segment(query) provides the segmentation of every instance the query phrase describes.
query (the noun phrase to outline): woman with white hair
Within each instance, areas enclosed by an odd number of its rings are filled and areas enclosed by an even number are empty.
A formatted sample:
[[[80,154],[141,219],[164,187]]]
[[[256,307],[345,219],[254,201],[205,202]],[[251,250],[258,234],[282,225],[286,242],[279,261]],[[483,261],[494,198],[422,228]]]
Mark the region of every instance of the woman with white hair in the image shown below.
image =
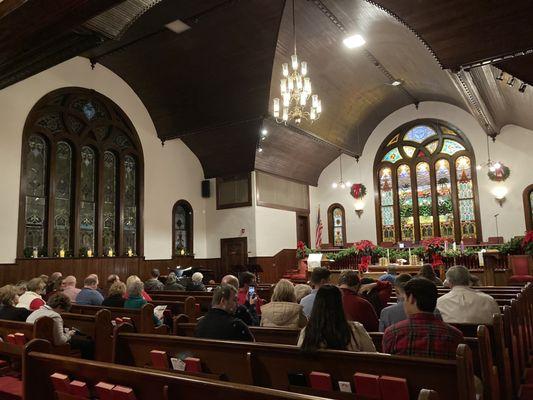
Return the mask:
[[[141,279],[136,275],[132,275],[127,278],[126,283],[126,287],[129,288],[132,283],[135,282],[140,282],[142,283]],[[152,299],[150,295],[144,290],[144,285],[141,293],[141,297],[147,302],[152,301]],[[127,289],[126,294],[126,300],[129,296],[129,292]]]
[[[186,288],[187,291],[206,291],[206,289],[203,283],[202,282],[203,278],[203,274],[199,272],[196,272],[192,275],[190,283],[189,281]]]
[[[133,279],[128,281],[126,287],[126,292],[128,297],[124,303],[124,308],[133,309],[141,309],[148,302],[142,297],[142,293],[144,290],[144,285],[142,281]],[[161,321],[154,315],[153,317],[155,326],[161,325]]]

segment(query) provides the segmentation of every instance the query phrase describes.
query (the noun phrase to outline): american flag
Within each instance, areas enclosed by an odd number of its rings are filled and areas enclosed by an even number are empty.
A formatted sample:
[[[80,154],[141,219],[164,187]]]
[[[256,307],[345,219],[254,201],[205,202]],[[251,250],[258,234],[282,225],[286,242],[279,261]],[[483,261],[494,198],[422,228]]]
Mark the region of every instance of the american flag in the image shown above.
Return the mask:
[[[322,233],[323,227],[320,215],[320,205],[318,208],[318,215],[316,227],[316,236],[315,247],[316,249],[320,249],[322,241]]]

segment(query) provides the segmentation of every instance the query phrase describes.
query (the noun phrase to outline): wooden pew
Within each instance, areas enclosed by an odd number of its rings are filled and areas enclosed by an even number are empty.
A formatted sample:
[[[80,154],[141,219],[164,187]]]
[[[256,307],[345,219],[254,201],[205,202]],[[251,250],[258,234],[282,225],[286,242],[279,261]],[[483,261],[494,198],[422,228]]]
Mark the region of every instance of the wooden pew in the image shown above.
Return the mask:
[[[289,384],[289,373],[301,373],[308,374],[313,371],[328,372],[334,381],[352,381],[354,372],[401,377],[407,379],[411,399],[415,399],[422,388],[435,390],[442,399],[474,400],[475,396],[471,350],[465,345],[461,344],[458,348],[456,360],[439,360],[426,358],[394,356],[376,353],[360,353],[330,350],[321,350],[313,354],[302,353],[300,349],[295,346],[210,340],[184,337],[124,333],[116,332],[114,340],[114,363],[139,367],[151,367],[150,350],[162,350],[171,355],[185,354],[201,359],[203,371],[224,376],[230,381],[284,390],[298,390]],[[331,397],[337,398],[337,392],[328,392]]]
[[[126,317],[131,319],[137,332],[142,333],[152,333],[167,334],[169,329],[166,325],[155,326],[153,319],[153,315],[154,305],[149,303],[144,305],[141,309],[130,309],[114,307],[90,306],[73,304],[70,311],[77,314],[94,315],[99,311],[103,309],[106,309],[110,311],[112,319]]]
[[[153,302],[158,302],[161,304],[167,304],[170,302],[189,302],[188,305],[189,308],[192,301],[192,309],[194,312],[194,304],[200,304],[200,309],[203,313],[207,312],[211,305],[212,299],[212,294],[205,294],[205,292],[198,292],[194,295],[186,295],[180,294],[184,292],[168,293],[170,292],[153,292],[149,294],[152,298]],[[177,314],[183,313],[188,314],[184,311],[182,312],[178,312]]]
[[[190,400],[204,399],[219,400],[227,399],[236,400],[279,400],[283,399],[292,400],[318,400],[322,398],[264,388],[217,381],[203,378],[186,376],[169,372],[155,371],[138,368],[126,367],[105,363],[58,356],[49,353],[49,342],[36,340],[28,344],[24,352],[24,367],[23,371],[24,399],[57,400],[57,395],[53,389],[50,378],[53,373],[62,373],[74,379],[84,382],[91,387],[101,381],[133,388],[137,400],[167,400],[171,399]],[[74,397],[61,397],[65,399]]]
[[[88,315],[68,313],[61,313],[65,327],[74,328],[79,331],[88,336],[94,341],[95,347],[95,360],[110,362],[112,357],[113,331],[113,325],[111,321],[111,312],[106,309],[101,309],[94,315]]]
[[[193,319],[196,315],[196,311],[195,306],[196,302],[195,298],[191,296],[187,296],[187,297],[181,300],[166,299],[154,299],[148,303],[154,304],[154,307],[164,305],[172,312],[172,315],[184,314]]]

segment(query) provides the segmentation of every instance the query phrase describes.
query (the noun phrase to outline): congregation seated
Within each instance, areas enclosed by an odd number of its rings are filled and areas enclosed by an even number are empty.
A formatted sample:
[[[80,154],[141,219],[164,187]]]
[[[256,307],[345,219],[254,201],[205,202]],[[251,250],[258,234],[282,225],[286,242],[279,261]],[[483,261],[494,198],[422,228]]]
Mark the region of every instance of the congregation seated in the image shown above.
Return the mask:
[[[164,286],[164,284],[158,279],[160,275],[160,273],[159,269],[155,268],[153,269],[152,269],[150,274],[150,278],[144,282],[144,286],[146,291],[159,291],[163,290]]]
[[[436,285],[438,286],[442,286],[443,284],[442,280],[436,276],[433,266],[430,264],[424,264],[419,271],[418,274],[419,277],[423,277],[431,281]]]
[[[195,272],[192,276],[190,281],[187,282],[186,289],[188,291],[194,291],[205,292],[206,288],[202,281],[203,279],[203,274],[199,272]]]
[[[303,307],[296,302],[296,296],[293,283],[286,279],[281,279],[276,285],[273,292],[270,303],[261,306],[261,326],[270,327],[299,328],[305,327],[307,323],[307,319],[303,313]]]
[[[300,283],[301,284],[296,284],[294,288],[296,297],[296,302],[300,304],[301,299],[311,293],[312,289],[308,284],[304,284]]]
[[[102,306],[109,307],[124,307],[126,290],[126,285],[122,282],[116,280],[111,286],[108,291],[108,296],[102,301]]]
[[[126,293],[127,297],[124,302],[123,307],[129,309],[140,309],[147,303],[147,299],[143,298],[144,286],[140,279],[130,279],[131,275],[127,280],[126,289]],[[161,321],[153,314],[153,318],[155,326],[161,325]]]
[[[246,325],[251,326],[259,326],[259,318],[256,311],[255,304],[255,298],[252,298],[248,303],[242,304],[238,304],[234,313],[235,317],[243,321]],[[225,275],[221,281],[221,285],[222,284],[232,285],[237,291],[239,286],[239,282],[238,278],[233,275]]]
[[[25,308],[17,308],[16,306],[19,300],[18,292],[16,286],[10,285],[6,285],[0,288],[0,319],[3,320],[20,321],[24,322],[31,313],[31,311]]]
[[[45,291],[46,283],[41,277],[30,279],[30,281],[27,284],[27,289],[25,293],[19,297],[19,301],[16,307],[29,309],[30,310],[36,310],[45,304],[45,302],[42,297]]]
[[[26,320],[27,323],[35,323],[36,320],[43,317],[50,317],[53,321],[53,330],[54,344],[57,346],[63,345],[69,342],[75,333],[74,329],[66,331],[64,329],[63,320],[60,313],[69,311],[71,307],[71,303],[69,298],[63,294],[59,293],[54,295],[49,299],[47,304],[44,305],[29,315]]]
[[[215,289],[213,295],[212,306],[205,316],[200,319],[196,327],[195,336],[201,338],[224,340],[247,341],[254,341],[254,338],[247,326],[242,320],[235,318],[234,314],[238,304],[237,299],[237,290],[233,285],[223,284]]]
[[[393,325],[385,330],[382,341],[382,351],[389,354],[449,359],[455,359],[457,347],[464,339],[460,330],[442,321],[434,312],[437,304],[438,292],[436,285],[425,278],[416,278],[409,280],[404,287],[405,296],[404,303],[404,308],[408,318]]]
[[[84,286],[77,295],[75,300],[76,304],[83,305],[101,305],[104,299],[101,293],[97,290],[98,280],[93,276],[89,275],[84,281]]]
[[[405,284],[412,279],[411,275],[405,273],[399,275],[396,279],[394,283],[394,287],[397,299],[397,303],[384,308],[381,312],[379,320],[379,331],[383,333],[385,329],[394,324],[404,320],[408,317],[405,313],[404,306],[405,295],[404,288]]]
[[[360,280],[357,272],[353,270],[348,270],[341,272],[338,283],[342,293],[342,301],[344,312],[348,321],[356,321],[362,324],[367,331],[373,332],[378,330],[378,318],[375,310],[369,302],[358,294],[360,287]]]
[[[176,274],[174,272],[170,272],[167,277],[163,290],[168,291],[185,291],[185,287],[178,283]]]
[[[387,281],[376,281],[371,278],[362,278],[361,281],[361,285],[359,290],[359,294],[367,300],[374,308],[376,315],[380,314],[382,309],[386,307],[390,299],[392,292],[392,284]]]
[[[342,299],[342,294],[339,288],[335,286],[326,284],[321,286],[316,293],[312,310],[307,326],[301,330],[298,340],[298,345],[304,352],[313,352],[319,349],[329,349],[355,351],[375,352],[376,350],[372,340],[363,326],[363,325],[355,321],[347,321],[343,310]]]
[[[329,283],[330,275],[329,269],[322,267],[317,267],[312,270],[310,279],[311,283],[314,287],[311,292],[311,293],[301,299],[300,303],[303,307],[304,315],[308,318],[310,317],[316,295],[318,291],[321,286]]]
[[[437,307],[441,314],[444,321],[448,323],[457,323],[482,324],[491,325],[493,320],[493,315],[500,313],[499,306],[491,295],[475,290],[469,287],[471,279],[468,269],[463,266],[452,266],[446,273],[446,280],[451,289],[449,292],[440,297],[437,301]]]
[[[144,286],[144,285],[141,280],[137,275],[131,275],[127,278],[126,282],[126,286],[127,288],[134,282],[140,282],[142,288],[141,293],[141,297],[147,302],[152,301],[152,299],[150,295],[145,291]],[[126,298],[128,298],[129,294],[128,289],[126,292]]]
[[[77,282],[76,277],[70,275],[66,277],[65,277],[62,282],[62,293],[66,295],[71,301],[71,302],[75,302],[77,296],[81,290],[82,289],[76,288],[76,284]]]

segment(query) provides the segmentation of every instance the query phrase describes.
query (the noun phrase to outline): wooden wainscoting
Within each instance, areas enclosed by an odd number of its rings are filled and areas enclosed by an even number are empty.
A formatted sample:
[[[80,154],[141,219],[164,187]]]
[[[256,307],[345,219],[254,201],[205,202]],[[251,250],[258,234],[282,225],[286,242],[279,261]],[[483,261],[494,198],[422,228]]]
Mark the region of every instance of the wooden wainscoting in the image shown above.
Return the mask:
[[[260,274],[261,282],[266,283],[276,283],[285,273],[289,269],[296,268],[296,249],[283,249],[275,255],[270,257],[249,257],[249,264],[259,264],[264,272]]]

